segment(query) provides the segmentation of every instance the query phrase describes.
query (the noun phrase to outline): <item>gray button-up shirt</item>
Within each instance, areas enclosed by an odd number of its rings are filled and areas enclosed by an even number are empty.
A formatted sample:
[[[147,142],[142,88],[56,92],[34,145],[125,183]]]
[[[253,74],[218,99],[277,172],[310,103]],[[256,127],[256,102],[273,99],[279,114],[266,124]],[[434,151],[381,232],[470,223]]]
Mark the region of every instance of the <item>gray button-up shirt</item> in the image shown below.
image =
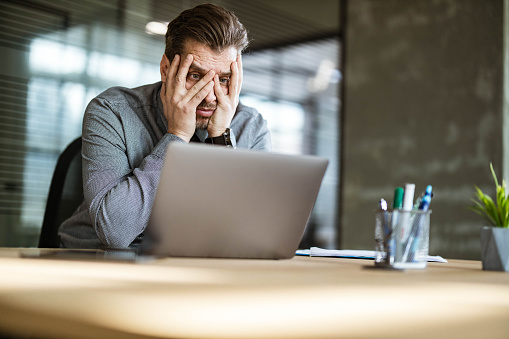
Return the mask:
[[[171,142],[185,142],[177,136],[167,133],[167,121],[164,116],[160,96],[161,82],[132,89],[117,87],[106,90],[91,101],[85,111],[82,136],[83,143],[82,154],[84,201],[73,215],[61,225],[59,230],[62,246],[71,248],[136,247],[148,222],[167,146]],[[265,120],[255,109],[239,104],[230,128],[236,141],[236,147],[269,151],[271,147],[270,135]],[[196,135],[203,141],[207,136],[207,131],[197,131]]]

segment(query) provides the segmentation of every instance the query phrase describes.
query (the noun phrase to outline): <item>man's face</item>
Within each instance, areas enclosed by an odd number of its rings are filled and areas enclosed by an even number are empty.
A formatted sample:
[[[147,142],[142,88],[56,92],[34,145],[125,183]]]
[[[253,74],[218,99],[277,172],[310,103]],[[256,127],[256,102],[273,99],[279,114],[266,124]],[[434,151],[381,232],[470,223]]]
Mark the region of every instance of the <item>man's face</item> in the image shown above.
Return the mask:
[[[231,63],[237,59],[237,50],[233,47],[228,48],[219,53],[212,50],[205,44],[197,42],[194,40],[187,40],[181,55],[183,60],[187,54],[193,54],[193,62],[189,69],[186,80],[186,88],[189,89],[211,70],[215,72],[219,77],[219,81],[224,94],[228,94],[229,86],[229,81],[231,74]],[[216,109],[217,101],[213,89],[196,109],[196,125],[197,129],[207,129],[210,118]]]

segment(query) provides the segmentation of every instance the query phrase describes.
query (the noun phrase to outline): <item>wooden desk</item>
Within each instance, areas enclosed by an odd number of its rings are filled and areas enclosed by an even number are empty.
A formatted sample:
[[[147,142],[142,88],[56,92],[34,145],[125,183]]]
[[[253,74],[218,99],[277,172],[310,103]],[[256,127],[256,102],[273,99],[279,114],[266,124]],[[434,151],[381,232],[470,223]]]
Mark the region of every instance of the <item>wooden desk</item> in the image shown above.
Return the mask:
[[[35,259],[19,258],[39,250],[0,249],[0,331],[21,336],[32,335],[38,338],[317,338],[480,338],[500,338],[509,336],[509,273],[482,271],[480,262],[452,260],[447,264],[430,263],[428,269],[402,272],[370,268],[374,265],[370,260],[304,257],[278,261],[262,260],[227,260],[170,258],[138,263],[128,263]]]

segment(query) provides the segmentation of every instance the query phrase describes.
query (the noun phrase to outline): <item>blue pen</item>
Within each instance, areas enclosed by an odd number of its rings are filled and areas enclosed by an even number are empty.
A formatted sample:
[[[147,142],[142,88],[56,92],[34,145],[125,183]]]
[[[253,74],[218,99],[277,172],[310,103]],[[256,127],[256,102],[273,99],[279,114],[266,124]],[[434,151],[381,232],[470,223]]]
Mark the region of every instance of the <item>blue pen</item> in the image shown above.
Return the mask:
[[[426,211],[428,211],[430,204],[432,196],[432,186],[430,185],[429,184],[426,188],[426,190],[421,202],[419,206],[419,210]]]
[[[420,235],[422,230],[422,224],[424,221],[425,215],[419,215],[416,223],[414,223],[411,235],[405,247],[405,251],[403,256],[404,260],[413,261],[415,257],[415,254],[418,248],[420,239]],[[429,208],[432,196],[432,186],[428,185],[425,192],[421,202],[419,205],[419,210],[425,212],[429,211]]]

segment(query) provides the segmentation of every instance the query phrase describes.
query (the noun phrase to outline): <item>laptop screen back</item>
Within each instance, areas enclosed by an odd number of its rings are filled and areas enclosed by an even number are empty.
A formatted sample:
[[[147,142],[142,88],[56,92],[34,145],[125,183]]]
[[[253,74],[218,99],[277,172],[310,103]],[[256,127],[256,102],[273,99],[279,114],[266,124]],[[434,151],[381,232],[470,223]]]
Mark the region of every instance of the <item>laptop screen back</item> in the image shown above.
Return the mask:
[[[231,149],[206,145],[172,143],[168,148],[149,223],[142,246],[142,252],[160,256],[204,257],[225,258],[260,258],[273,259],[293,257],[301,239],[318,194],[322,179],[328,164],[328,159],[309,156],[294,156],[239,149]]]

